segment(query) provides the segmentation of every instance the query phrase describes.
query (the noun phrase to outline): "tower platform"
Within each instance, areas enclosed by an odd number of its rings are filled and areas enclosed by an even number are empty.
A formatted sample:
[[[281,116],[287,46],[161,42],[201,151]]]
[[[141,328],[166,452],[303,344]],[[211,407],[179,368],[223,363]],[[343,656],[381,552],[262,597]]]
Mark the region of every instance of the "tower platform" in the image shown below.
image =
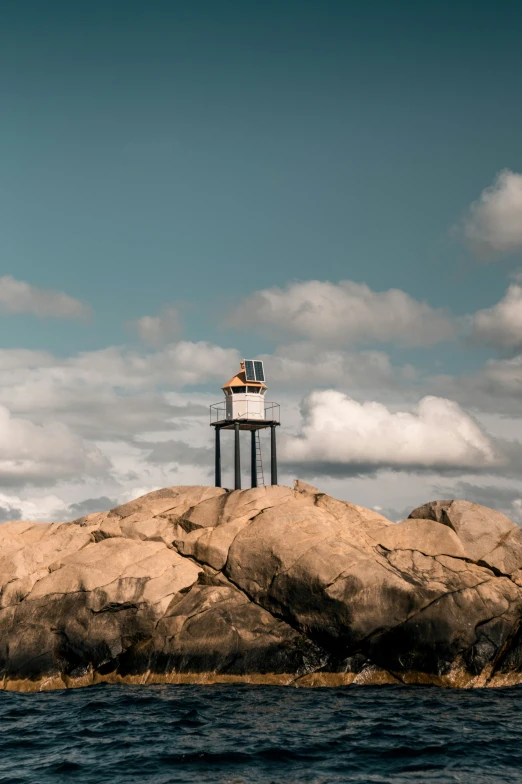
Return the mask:
[[[279,426],[280,422],[276,419],[271,420],[249,419],[241,418],[235,419],[226,419],[213,422],[210,423],[212,427],[227,430],[234,430],[237,424],[240,430],[258,430],[274,426]]]

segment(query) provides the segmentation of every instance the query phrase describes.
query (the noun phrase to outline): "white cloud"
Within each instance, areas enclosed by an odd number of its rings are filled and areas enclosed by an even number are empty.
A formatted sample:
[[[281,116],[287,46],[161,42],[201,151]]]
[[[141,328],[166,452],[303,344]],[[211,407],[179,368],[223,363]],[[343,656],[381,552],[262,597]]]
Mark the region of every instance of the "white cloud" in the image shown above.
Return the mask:
[[[16,413],[41,422],[60,419],[85,437],[104,439],[133,436],[144,430],[156,430],[166,426],[172,414],[170,405],[161,389],[167,387],[171,389],[204,383],[212,379],[216,379],[216,391],[239,364],[239,356],[236,350],[223,348],[204,342],[197,343],[182,341],[155,352],[135,352],[119,347],[84,353],[65,359],[57,358],[45,353],[10,350],[0,351],[0,402]]]
[[[40,519],[73,519],[78,509],[94,507],[102,497],[119,502],[161,486],[211,482],[213,440],[208,423],[208,404],[222,397],[219,388],[238,366],[239,352],[204,342],[179,341],[154,350],[131,350],[116,346],[63,358],[41,351],[0,350],[0,404],[11,410],[11,423],[25,419],[33,429],[24,433],[34,448],[21,454],[16,440],[1,430],[0,477],[6,493],[14,493],[0,502],[0,520],[12,515]],[[358,404],[338,392],[316,392],[326,384],[343,387],[362,399],[396,401],[413,394],[411,381],[423,383],[409,366],[394,368],[386,352],[371,350],[359,351],[301,340],[280,346],[273,355],[265,357],[271,396],[283,404],[283,431],[301,434],[287,440],[281,432],[280,482],[291,483],[294,476],[320,475],[319,487],[338,496],[369,506],[411,508],[431,498],[429,474],[463,476],[469,470],[477,475],[506,473],[505,452],[485,434],[492,429],[479,427],[454,403],[443,401],[401,414],[376,403]],[[232,438],[222,438],[224,483],[233,484]],[[102,472],[84,455],[98,448],[106,461]],[[317,390],[307,401],[304,421],[300,416],[297,402],[307,388]],[[212,382],[215,391],[186,392],[182,389]],[[327,414],[334,418],[333,434],[324,432],[322,421]],[[245,487],[249,477],[246,440],[243,461]],[[61,443],[55,422],[61,422],[67,435]],[[263,443],[264,458],[269,458],[269,443]],[[67,447],[67,437],[74,437],[76,446]],[[370,477],[379,468],[379,484]],[[335,395],[325,402],[321,394]]]
[[[44,289],[34,286],[24,281],[17,280],[8,275],[0,277],[0,312],[11,314],[31,314],[39,317],[60,318],[86,318],[90,313],[90,308],[83,303],[60,291]]]
[[[328,343],[331,347],[356,343],[395,342],[406,345],[428,345],[451,338],[455,332],[455,325],[450,317],[444,310],[431,308],[427,303],[417,301],[401,290],[393,289],[382,292],[374,292],[366,285],[344,280],[337,284],[321,281],[293,282],[283,289],[277,287],[261,290],[246,298],[231,316],[231,323],[242,328],[258,324],[278,336],[282,333],[306,338],[318,343]]]
[[[273,354],[260,357],[265,361],[268,382],[276,387],[298,385],[301,389],[312,386],[348,385],[352,388],[365,389],[372,389],[392,386],[401,380],[411,381],[415,376],[415,371],[410,365],[394,368],[387,353],[375,350],[349,351],[319,346],[310,341],[301,341],[279,346]]]
[[[120,346],[61,358],[47,352],[0,349],[0,486],[5,494],[16,487],[20,497],[0,500],[0,520],[21,516],[42,519],[69,519],[75,516],[75,505],[103,497],[118,499],[172,484],[209,483],[209,478],[203,457],[213,445],[207,406],[221,396],[220,387],[239,365],[238,351],[202,342],[181,341],[156,351],[130,351]],[[55,492],[62,500],[43,505],[40,513],[26,504],[37,499],[36,486],[44,500]],[[215,392],[184,392],[182,387],[204,384],[215,381]],[[190,448],[174,448],[160,444],[169,440],[189,444]]]
[[[42,425],[38,425],[26,419],[12,417],[10,412],[5,406],[0,406],[0,481],[3,486],[16,486],[53,483],[65,478],[80,481],[87,476],[98,476],[110,469],[110,464],[97,447],[87,444],[64,424],[57,422]]]
[[[58,520],[62,514],[65,514],[65,507],[63,501],[57,495],[49,494],[34,496],[27,498],[22,498],[16,495],[8,495],[0,492],[0,513],[2,514],[0,522],[11,520],[19,519],[36,522],[41,521]],[[61,516],[62,521],[67,521],[67,516]]]
[[[233,373],[239,363],[239,355],[236,349],[227,349],[202,341],[197,343],[185,341],[181,341],[154,355],[152,363],[156,374],[173,378],[177,386],[200,384],[212,379],[225,383],[221,379],[228,374],[231,367]]]
[[[38,485],[43,500],[55,490],[63,499],[62,504],[46,505],[38,519],[67,519],[74,515],[73,505],[104,496],[117,500],[144,487],[144,491],[174,484],[208,483],[207,469],[184,460],[183,449],[176,454],[174,463],[151,462],[147,457],[160,455],[154,445],[166,440],[184,441],[195,450],[213,444],[208,421],[208,405],[221,395],[218,389],[240,363],[237,351],[202,342],[182,341],[157,351],[129,351],[122,347],[114,347],[63,358],[44,352],[17,349],[0,351],[0,488],[16,487],[22,497],[0,502],[0,520],[21,515],[37,518],[36,511],[20,503],[35,500],[36,493],[30,490]],[[215,379],[216,391],[212,393],[182,391],[185,385],[204,384]]]
[[[320,473],[329,473],[320,466],[361,467],[368,471],[382,466],[406,470],[473,468],[494,467],[498,462],[492,442],[469,415],[451,400],[429,396],[422,399],[412,412],[392,412],[382,404],[375,402],[360,403],[335,390],[313,392],[303,403],[303,421],[300,435],[285,439],[282,454],[286,461],[293,464],[306,463],[315,465]]]
[[[508,253],[522,249],[522,175],[506,169],[498,174],[494,183],[483,191],[479,199],[471,205],[463,226],[464,234],[472,248],[479,254],[489,254],[493,252]]]
[[[518,284],[511,284],[503,298],[495,305],[489,308],[478,311],[472,318],[471,327],[471,340],[476,343],[482,344],[500,349],[522,349],[522,286]]]
[[[167,307],[157,316],[144,316],[134,322],[133,323],[141,339],[145,342],[154,346],[175,340],[180,337],[182,329],[179,311],[173,307]]]
[[[121,502],[133,499],[115,499],[104,496],[96,498],[85,498],[79,502],[68,505],[56,494],[41,494],[35,496],[34,491],[29,495],[15,495],[0,493],[0,523],[13,520],[22,520],[40,522],[70,521],[94,512],[107,511],[116,506]]]

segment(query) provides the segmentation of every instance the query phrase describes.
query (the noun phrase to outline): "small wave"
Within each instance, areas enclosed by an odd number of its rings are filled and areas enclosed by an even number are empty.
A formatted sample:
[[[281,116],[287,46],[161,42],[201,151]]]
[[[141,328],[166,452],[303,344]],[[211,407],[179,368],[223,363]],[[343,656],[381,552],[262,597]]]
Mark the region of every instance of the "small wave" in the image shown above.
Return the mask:
[[[52,771],[56,773],[70,773],[79,771],[82,768],[79,764],[72,761],[66,760],[60,761],[62,762],[57,763],[52,766]]]

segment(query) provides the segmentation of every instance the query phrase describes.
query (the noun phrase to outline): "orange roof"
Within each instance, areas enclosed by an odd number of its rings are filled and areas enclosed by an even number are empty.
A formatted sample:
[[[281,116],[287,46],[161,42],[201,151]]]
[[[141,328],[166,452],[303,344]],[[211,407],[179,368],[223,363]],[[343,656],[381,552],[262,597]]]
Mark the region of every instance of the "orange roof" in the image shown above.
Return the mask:
[[[245,386],[245,385],[258,387],[263,388],[267,388],[265,384],[260,382],[252,381],[247,381],[246,379],[244,370],[241,370],[238,374],[231,378],[227,383],[223,385],[222,389],[234,386]]]

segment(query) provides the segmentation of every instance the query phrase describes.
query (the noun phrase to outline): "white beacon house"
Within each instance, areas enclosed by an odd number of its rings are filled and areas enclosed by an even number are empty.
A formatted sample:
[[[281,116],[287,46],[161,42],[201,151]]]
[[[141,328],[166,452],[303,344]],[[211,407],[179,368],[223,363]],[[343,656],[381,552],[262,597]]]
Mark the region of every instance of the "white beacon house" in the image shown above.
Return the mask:
[[[225,395],[226,419],[265,420],[265,398],[266,390],[263,361],[243,360],[241,364],[241,371],[230,379],[222,388]]]
[[[253,488],[265,484],[259,434],[264,428],[271,428],[271,484],[277,484],[276,429],[279,424],[279,403],[267,403],[265,397],[267,390],[263,362],[259,360],[242,360],[240,371],[223,386],[224,400],[210,406],[210,425],[215,428],[215,482],[217,487],[221,487],[221,445],[220,438],[221,430],[234,430],[234,489],[241,489],[240,431],[248,430],[251,434],[251,482]]]

